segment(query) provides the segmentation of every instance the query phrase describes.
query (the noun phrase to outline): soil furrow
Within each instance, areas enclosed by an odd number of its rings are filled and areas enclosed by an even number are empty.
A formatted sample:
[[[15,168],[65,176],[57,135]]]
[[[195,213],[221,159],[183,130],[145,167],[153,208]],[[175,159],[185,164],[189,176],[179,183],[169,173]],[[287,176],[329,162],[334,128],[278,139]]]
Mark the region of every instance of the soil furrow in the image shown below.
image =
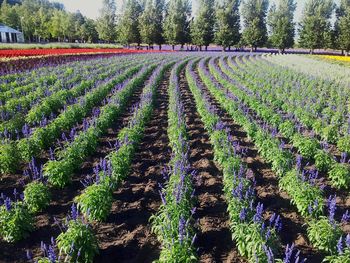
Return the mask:
[[[114,143],[119,132],[128,122],[128,121],[132,115],[132,107],[139,101],[143,86],[140,86],[132,96],[125,111],[108,131],[106,135],[102,136],[99,141],[99,145],[95,154],[87,158],[81,168],[72,178],[72,183],[63,189],[51,189],[52,199],[50,205],[44,212],[40,213],[35,216],[35,229],[29,236],[29,237],[15,244],[8,244],[1,240],[0,241],[1,250],[0,251],[0,262],[23,262],[26,258],[26,250],[28,249],[32,251],[35,257],[41,255],[40,246],[40,242],[43,241],[49,243],[51,237],[55,237],[60,233],[60,229],[55,223],[55,218],[60,221],[69,214],[73,200],[84,188],[81,181],[93,173],[93,167],[99,162],[100,158],[105,157],[108,153],[114,149]]]
[[[247,135],[243,128],[236,124],[227,112],[222,107],[218,102],[211,94],[203,83],[203,88],[204,94],[207,94],[211,104],[217,108],[217,113],[225,125],[230,131],[230,133],[239,144],[239,145],[245,149],[246,153],[242,160],[246,164],[248,168],[252,170],[256,179],[256,185],[255,189],[257,194],[257,201],[263,203],[267,217],[273,213],[279,214],[282,218],[283,228],[280,234],[281,240],[284,245],[295,243],[296,247],[301,250],[302,254],[308,255],[308,262],[320,262],[322,257],[320,253],[314,249],[307,239],[306,228],[304,220],[299,214],[294,206],[290,204],[290,199],[287,194],[279,189],[278,183],[278,179],[275,173],[271,170],[271,166],[260,156],[257,149],[252,141],[248,139]]]
[[[95,262],[151,262],[159,257],[160,249],[160,245],[155,235],[151,233],[149,221],[149,217],[153,214],[157,212],[161,202],[158,183],[163,183],[164,179],[162,175],[162,171],[164,167],[170,160],[170,149],[168,145],[167,129],[168,125],[167,120],[168,98],[167,88],[168,88],[170,72],[167,72],[165,78],[158,89],[158,96],[155,103],[155,108],[151,120],[146,127],[145,131],[145,135],[134,158],[131,173],[120,187],[114,194],[114,199],[116,200],[113,204],[111,213],[106,222],[96,225],[95,228],[100,244],[100,255],[96,258]]]
[[[189,144],[190,148],[189,157],[190,167],[197,171],[197,175],[198,181],[195,189],[198,202],[195,218],[197,222],[199,232],[194,246],[198,247],[198,253],[200,262],[243,262],[238,253],[231,238],[231,233],[229,227],[229,219],[223,191],[222,174],[215,165],[213,160],[214,156],[208,133],[207,133],[196,109],[194,98],[190,91],[183,72],[181,73],[180,80],[181,98],[183,102],[189,138]]]

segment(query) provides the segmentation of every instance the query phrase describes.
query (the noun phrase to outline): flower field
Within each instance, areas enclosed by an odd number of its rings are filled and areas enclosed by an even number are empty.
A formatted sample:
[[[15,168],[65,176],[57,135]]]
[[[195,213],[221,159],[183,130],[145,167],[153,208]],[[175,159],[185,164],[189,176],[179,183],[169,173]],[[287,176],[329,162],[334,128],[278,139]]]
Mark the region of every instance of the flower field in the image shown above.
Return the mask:
[[[231,53],[161,52],[163,53],[86,55],[60,60],[60,56],[43,60],[29,60],[26,66],[15,60],[7,61],[0,75],[0,262],[238,262],[289,263],[310,262],[350,263],[350,68],[301,55],[278,55]]]

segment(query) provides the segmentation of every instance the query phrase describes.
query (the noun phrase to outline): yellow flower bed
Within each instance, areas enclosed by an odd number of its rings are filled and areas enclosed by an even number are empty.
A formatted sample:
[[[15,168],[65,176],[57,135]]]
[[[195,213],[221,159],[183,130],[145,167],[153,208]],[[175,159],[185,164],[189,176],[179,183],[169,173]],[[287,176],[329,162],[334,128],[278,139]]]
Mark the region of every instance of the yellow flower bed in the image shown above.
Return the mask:
[[[345,62],[350,62],[350,56],[338,56],[324,55],[320,55],[319,57],[327,59],[340,61]]]

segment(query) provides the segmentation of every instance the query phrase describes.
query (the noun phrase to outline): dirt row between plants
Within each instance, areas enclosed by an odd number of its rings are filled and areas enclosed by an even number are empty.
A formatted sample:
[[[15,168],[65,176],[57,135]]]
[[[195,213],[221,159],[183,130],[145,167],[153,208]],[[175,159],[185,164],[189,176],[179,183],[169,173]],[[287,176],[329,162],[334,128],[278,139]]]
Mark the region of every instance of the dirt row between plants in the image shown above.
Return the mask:
[[[145,131],[145,136],[140,145],[132,164],[132,169],[130,174],[122,185],[114,194],[115,203],[113,203],[111,213],[106,222],[95,225],[95,230],[100,243],[100,255],[96,257],[95,262],[151,262],[159,257],[160,249],[160,245],[155,235],[151,233],[149,221],[150,216],[158,211],[161,201],[159,193],[160,189],[158,183],[163,183],[164,179],[162,175],[162,171],[164,167],[170,160],[170,151],[167,133],[168,122],[167,124],[168,95],[167,91],[169,83],[170,71],[168,71],[158,90],[158,95],[155,104],[155,109],[152,115],[151,121],[147,124]]]
[[[208,133],[207,133],[196,109],[194,98],[189,89],[184,73],[182,72],[180,78],[180,82],[181,98],[184,105],[190,150],[189,157],[190,167],[197,171],[198,182],[195,188],[195,194],[197,198],[197,209],[195,215],[197,222],[198,235],[194,245],[198,248],[198,253],[200,262],[214,263],[215,262],[229,262],[236,263],[245,261],[239,255],[232,240],[229,225],[229,217],[227,211],[227,205],[225,201],[223,191],[222,174],[213,162],[214,156]]]
[[[114,150],[114,145],[116,141],[117,135],[122,128],[125,127],[133,114],[132,109],[134,105],[140,101],[140,97],[143,87],[141,85],[136,91],[131,98],[125,111],[117,120],[113,126],[108,130],[107,134],[101,137],[96,153],[92,156],[88,157],[78,172],[73,176],[71,184],[62,189],[51,189],[52,199],[50,205],[45,211],[36,215],[34,219],[35,221],[35,230],[26,238],[14,244],[10,244],[0,240],[0,262],[27,262],[26,257],[26,250],[29,250],[33,252],[34,257],[41,256],[40,246],[41,240],[47,244],[50,243],[51,237],[57,237],[61,231],[57,223],[62,221],[70,212],[74,197],[78,196],[84,187],[80,181],[93,174],[93,168],[99,163],[100,159],[104,157],[110,152]],[[12,189],[17,186],[12,185]],[[16,177],[21,175],[12,175]],[[13,179],[18,180],[18,178]]]
[[[312,246],[308,241],[306,237],[306,230],[303,219],[298,213],[295,207],[290,204],[290,200],[287,194],[279,190],[278,183],[278,179],[275,173],[271,170],[271,166],[265,162],[263,158],[259,155],[258,151],[253,142],[249,140],[247,135],[243,128],[234,122],[234,121],[211,94],[203,83],[204,90],[204,94],[207,94],[211,104],[215,106],[218,115],[229,130],[231,134],[241,147],[245,148],[247,152],[245,157],[241,160],[248,165],[246,166],[253,171],[256,181],[256,185],[255,189],[257,194],[257,201],[263,203],[267,217],[273,213],[279,214],[281,217],[283,226],[282,230],[279,234],[284,245],[295,243],[297,248],[300,249],[302,254],[308,258],[308,262],[312,262],[316,263],[321,261],[322,256],[318,251],[314,250]],[[199,82],[201,78],[197,75]],[[214,84],[220,86],[219,82]]]

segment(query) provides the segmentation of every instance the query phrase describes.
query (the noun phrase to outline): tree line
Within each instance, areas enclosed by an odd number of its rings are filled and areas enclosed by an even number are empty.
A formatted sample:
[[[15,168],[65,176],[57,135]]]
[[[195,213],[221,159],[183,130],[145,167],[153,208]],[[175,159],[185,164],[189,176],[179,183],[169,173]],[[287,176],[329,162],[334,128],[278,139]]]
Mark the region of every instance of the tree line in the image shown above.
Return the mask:
[[[22,28],[28,40],[37,41],[44,39],[49,40],[95,42],[99,40],[107,42],[117,42],[126,45],[146,43],[151,47],[155,44],[160,45],[167,44],[172,46],[190,44],[201,50],[208,47],[212,43],[222,46],[224,50],[236,47],[249,46],[252,50],[265,46],[277,48],[281,51],[294,46],[295,36],[298,30],[298,46],[312,50],[326,48],[340,49],[349,54],[350,48],[350,0],[342,0],[338,6],[331,0],[307,0],[304,6],[302,19],[298,25],[294,21],[294,15],[296,8],[296,0],[277,0],[269,6],[269,0],[198,0],[198,10],[193,14],[191,0],[124,0],[119,13],[114,0],[103,0],[103,6],[97,21],[84,17],[80,12],[68,13],[60,3],[52,3],[46,0],[14,0],[10,2],[4,0],[1,6],[0,21],[15,28]],[[337,17],[333,26],[332,22],[333,13]]]

